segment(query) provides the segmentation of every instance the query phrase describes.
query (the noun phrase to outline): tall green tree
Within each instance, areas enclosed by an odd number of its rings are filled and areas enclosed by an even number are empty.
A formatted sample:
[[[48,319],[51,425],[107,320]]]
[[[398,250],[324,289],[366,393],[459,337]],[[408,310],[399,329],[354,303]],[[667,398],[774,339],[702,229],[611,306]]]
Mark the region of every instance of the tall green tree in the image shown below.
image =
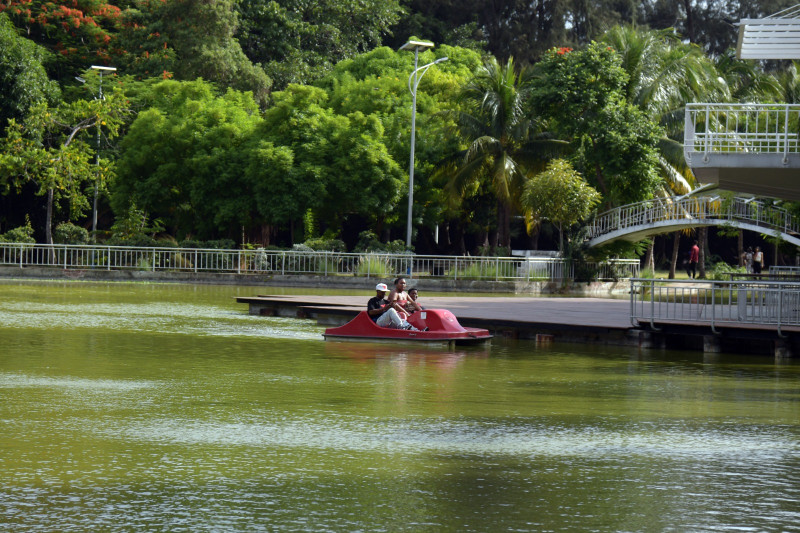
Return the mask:
[[[728,99],[728,86],[719,76],[714,64],[697,45],[682,43],[679,36],[671,29],[655,31],[616,26],[603,35],[602,42],[609,46],[619,54],[628,79],[623,89],[626,101],[638,107],[648,118],[662,127],[663,133],[658,142],[659,166],[666,194],[686,194],[697,185],[694,176],[685,161],[683,153],[683,131],[684,111],[686,103],[700,101],[718,101]]]
[[[0,139],[0,184],[7,192],[13,189],[19,191],[26,183],[33,183],[37,188],[37,195],[46,196],[46,209],[45,240],[52,245],[53,210],[55,202],[63,199],[69,203],[69,218],[75,219],[89,208],[89,198],[94,189],[94,183],[107,181],[112,172],[108,161],[101,161],[99,165],[93,164],[94,146],[93,139],[89,132],[101,127],[105,135],[112,138],[117,135],[125,112],[125,100],[118,91],[108,95],[105,100],[79,100],[52,108],[43,103],[35,105],[22,123],[10,122],[6,137]]]
[[[683,141],[685,106],[687,102],[708,101],[723,101],[728,99],[728,86],[719,76],[712,60],[696,45],[683,43],[673,29],[653,30],[616,26],[603,35],[602,42],[612,47],[622,57],[622,65],[628,75],[625,93],[626,100],[636,106],[649,118],[662,127],[662,134],[657,144],[661,187],[660,195],[669,196],[688,193],[698,185],[694,175],[684,158]],[[670,278],[674,278],[681,232],[675,232],[673,236],[673,252],[671,257]],[[651,238],[647,252],[648,268],[653,268],[654,240]]]
[[[199,77],[216,83],[223,89],[230,87],[240,91],[251,91],[259,104],[266,106],[271,82],[261,67],[252,63],[244,53],[235,35],[238,23],[234,0],[136,0],[135,7],[123,11],[123,27],[119,39],[120,60],[124,73],[145,77],[159,76],[167,78],[174,76],[180,80],[193,80]]]
[[[528,177],[524,186],[521,200],[525,213],[528,226],[538,225],[542,220],[548,220],[559,228],[559,249],[563,251],[564,228],[568,228],[589,217],[592,211],[602,199],[600,193],[586,182],[579,173],[574,170],[567,160],[555,159],[548,164],[546,170]]]
[[[433,248],[434,229],[459,213],[449,208],[441,183],[431,179],[437,164],[448,155],[460,150],[460,141],[452,133],[452,117],[442,111],[458,108],[458,94],[481,63],[480,53],[469,49],[443,45],[419,55],[419,63],[426,64],[445,56],[450,59],[428,70],[418,88],[417,95],[413,217],[413,226],[418,232],[415,242]],[[355,112],[377,117],[383,126],[386,149],[407,174],[410,149],[411,106],[412,96],[408,87],[408,79],[414,67],[414,57],[412,53],[381,47],[351,59],[339,62],[331,73],[317,82],[329,95],[328,105],[337,114],[345,116]],[[396,231],[398,235],[405,235],[406,210],[401,206],[387,213],[377,231],[385,237],[387,232]]]
[[[718,101],[746,102],[776,100],[781,98],[782,94],[781,84],[772,74],[765,72],[761,66],[755,60],[743,60],[736,58],[734,50],[730,49],[714,58],[715,67],[719,75],[727,85],[727,93],[724,98],[720,98]]]
[[[14,26],[5,13],[0,13],[0,134],[2,134],[9,119],[22,120],[32,106],[38,103],[45,102],[53,103],[60,93],[57,83],[48,78],[44,65],[47,55],[46,50],[32,41],[18,35]]]
[[[531,118],[526,107],[526,99],[529,91],[527,70],[516,68],[512,58],[504,65],[493,58],[486,60],[463,89],[460,97],[461,109],[454,114],[456,132],[467,148],[444,163],[438,172],[448,180],[447,191],[454,197],[461,197],[478,191],[480,183],[486,183],[497,200],[498,246],[510,247],[510,221],[512,213],[519,208],[519,199],[526,173],[542,168],[546,159],[561,147],[540,130],[541,123]]]
[[[152,107],[140,113],[121,142],[117,178],[112,188],[112,206],[116,215],[122,219],[134,203],[151,217],[164,219],[170,231],[179,236],[193,235],[205,238],[236,236],[241,225],[251,225],[258,216],[249,182],[251,167],[251,144],[253,132],[262,121],[252,96],[231,89],[219,96],[213,84],[200,80],[185,82],[166,80],[152,87]],[[261,160],[266,164],[268,159],[261,153]]]
[[[295,212],[283,215],[299,222],[307,209],[314,209],[319,221],[329,227],[339,228],[347,215],[361,215],[374,227],[379,225],[399,200],[404,173],[389,153],[385,143],[384,129],[378,117],[357,111],[343,115],[335,113],[328,105],[328,95],[323,89],[291,84],[286,91],[274,93],[275,105],[265,113],[261,137],[277,146],[284,146],[292,150],[296,161],[285,179],[294,186],[286,194],[296,199],[281,201],[286,205],[297,205]]]
[[[620,55],[610,46],[595,41],[582,50],[563,48],[550,50],[536,67],[532,82],[531,101],[533,111],[550,119],[552,130],[560,137],[571,142],[575,150],[571,160],[576,169],[603,194],[605,203],[610,206],[635,202],[651,198],[661,185],[657,145],[664,132],[643,111],[626,100],[625,93],[629,78],[623,67]]]
[[[120,26],[120,1],[109,3],[102,0],[5,0],[0,5],[0,13],[7,14],[22,34],[53,52],[53,60],[48,62],[47,66],[51,76],[60,81],[71,81],[75,74],[93,64],[107,64],[111,57],[114,41]]]
[[[401,11],[398,0],[320,0],[313,2],[290,0],[242,0],[237,3],[241,24],[236,34],[246,55],[254,62],[262,65],[274,82],[276,91],[284,89],[291,83],[310,83],[330,71],[337,62],[353,57],[380,45],[389,28],[397,19]]]

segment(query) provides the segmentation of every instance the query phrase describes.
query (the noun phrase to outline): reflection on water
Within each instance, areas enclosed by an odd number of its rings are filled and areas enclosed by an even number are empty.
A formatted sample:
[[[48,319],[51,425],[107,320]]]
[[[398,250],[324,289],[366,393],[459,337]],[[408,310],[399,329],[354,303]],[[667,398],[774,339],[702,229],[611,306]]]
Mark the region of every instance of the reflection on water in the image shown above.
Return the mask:
[[[622,350],[495,340],[492,347],[471,347],[451,351],[414,346],[321,341],[321,329],[309,321],[250,316],[232,298],[253,289],[184,286],[0,283],[0,527],[9,531],[166,530],[263,530],[406,531],[573,530],[796,530],[800,516],[800,365],[757,358]]]

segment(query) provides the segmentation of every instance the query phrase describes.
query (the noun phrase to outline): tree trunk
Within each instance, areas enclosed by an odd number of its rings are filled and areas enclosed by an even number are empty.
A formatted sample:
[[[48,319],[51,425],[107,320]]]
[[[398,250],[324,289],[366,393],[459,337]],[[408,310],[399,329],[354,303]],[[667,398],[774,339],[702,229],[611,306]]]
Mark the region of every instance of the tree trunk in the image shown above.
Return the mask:
[[[497,246],[510,248],[510,206],[506,203],[498,201],[497,209],[498,227],[498,239]]]
[[[738,232],[737,241],[738,267],[744,267],[744,255],[743,234],[743,230],[740,229]]]
[[[699,237],[699,252],[698,271],[697,278],[702,279],[706,279],[706,270],[705,266],[706,256],[706,251],[708,244],[708,227],[703,227],[698,229]]]
[[[458,229],[455,242],[457,251],[457,255],[466,255],[466,247],[464,237],[463,224],[459,223]]]
[[[538,250],[539,230],[538,224],[533,230],[529,236],[529,249],[534,250]]]
[[[650,270],[654,278],[655,277],[654,260],[654,251],[655,239],[653,236],[650,240],[645,258],[645,268]]]
[[[676,267],[679,256],[680,235],[680,231],[673,232],[673,244],[668,279],[675,279]]]
[[[52,230],[52,220],[53,210],[54,192],[53,188],[49,188],[47,194],[46,216],[45,237],[46,244],[53,245]]]
[[[780,264],[779,259],[779,242],[776,238],[774,245],[774,254],[773,265],[778,265]],[[765,259],[762,263],[762,267],[766,266],[766,261]]]
[[[271,225],[265,224],[261,226],[261,238],[260,240],[263,246],[266,247],[270,246],[271,240],[271,229],[272,231]]]
[[[695,44],[694,17],[692,6],[692,0],[683,0],[684,6],[686,13],[687,37],[691,43]]]

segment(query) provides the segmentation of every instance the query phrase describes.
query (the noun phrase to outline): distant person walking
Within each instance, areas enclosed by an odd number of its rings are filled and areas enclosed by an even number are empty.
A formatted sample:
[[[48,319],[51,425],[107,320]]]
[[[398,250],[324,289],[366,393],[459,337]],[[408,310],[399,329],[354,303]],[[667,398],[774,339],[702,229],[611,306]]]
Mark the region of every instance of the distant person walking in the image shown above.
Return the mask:
[[[755,247],[755,252],[753,256],[753,273],[757,274],[761,274],[764,264],[764,260],[763,253],[759,247]]]
[[[687,273],[690,279],[696,278],[697,274],[696,270],[699,259],[699,251],[700,251],[697,240],[695,240],[690,250],[689,255],[689,260],[687,268]]]
[[[747,251],[745,253],[745,258],[744,265],[748,274],[753,274],[753,256],[754,258],[752,247],[748,247]]]

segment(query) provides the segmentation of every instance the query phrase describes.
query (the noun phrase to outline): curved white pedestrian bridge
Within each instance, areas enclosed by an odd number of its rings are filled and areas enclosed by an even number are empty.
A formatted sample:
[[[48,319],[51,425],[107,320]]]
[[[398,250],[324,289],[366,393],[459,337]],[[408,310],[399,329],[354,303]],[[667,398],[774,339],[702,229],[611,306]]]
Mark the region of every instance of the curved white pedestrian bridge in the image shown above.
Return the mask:
[[[796,246],[800,246],[800,221],[785,209],[744,197],[724,198],[717,196],[699,196],[695,197],[677,197],[654,199],[618,207],[599,214],[589,228],[588,242],[589,246],[597,246],[617,240],[637,241],[650,236],[690,228],[708,226],[725,226],[762,233],[777,235]]]

